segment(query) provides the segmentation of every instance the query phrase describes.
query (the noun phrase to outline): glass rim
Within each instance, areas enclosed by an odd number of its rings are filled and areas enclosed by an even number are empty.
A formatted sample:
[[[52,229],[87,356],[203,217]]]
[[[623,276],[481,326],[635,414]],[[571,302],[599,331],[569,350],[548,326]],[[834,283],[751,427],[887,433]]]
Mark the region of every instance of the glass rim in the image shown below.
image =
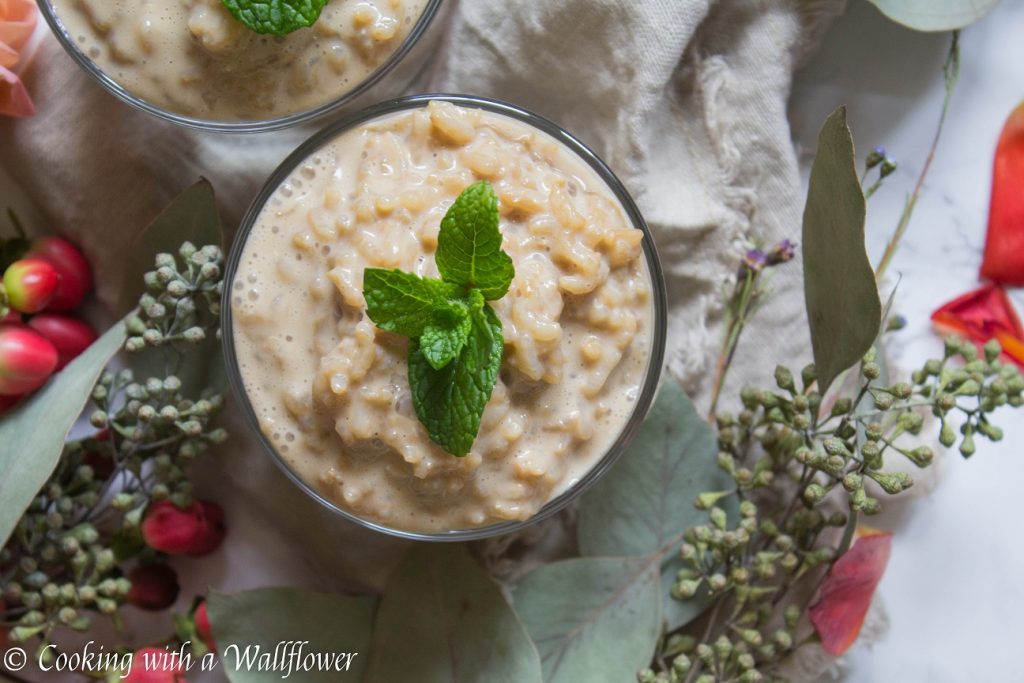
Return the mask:
[[[224,277],[225,286],[221,309],[222,345],[230,386],[247,422],[265,450],[281,469],[297,486],[323,506],[360,526],[392,536],[409,540],[451,542],[470,541],[515,532],[549,518],[577,499],[600,479],[624,453],[647,415],[656,395],[663,368],[667,331],[667,293],[663,272],[650,229],[628,191],[606,164],[582,142],[548,119],[511,104],[483,97],[446,94],[425,94],[399,98],[374,105],[331,124],[315,134],[298,147],[278,166],[250,205],[233,240],[227,260]],[[350,129],[385,115],[426,106],[431,101],[442,101],[505,115],[534,127],[564,145],[590,167],[614,194],[633,226],[645,233],[642,245],[651,280],[653,312],[650,351],[640,393],[630,415],[613,443],[583,476],[526,520],[501,522],[485,526],[436,532],[414,531],[390,526],[361,517],[327,498],[294,471],[264,434],[245,388],[235,351],[230,293],[248,237],[271,196],[302,162],[324,145]]]
[[[395,69],[418,43],[438,16],[444,0],[427,0],[422,13],[400,46],[387,59],[354,88],[331,100],[308,110],[266,120],[236,121],[220,121],[185,115],[171,111],[135,95],[112,78],[81,50],[72,38],[49,0],[35,0],[42,15],[64,50],[78,65],[107,91],[118,99],[159,119],[196,130],[224,133],[257,133],[275,131],[307,123],[345,106],[363,95]]]

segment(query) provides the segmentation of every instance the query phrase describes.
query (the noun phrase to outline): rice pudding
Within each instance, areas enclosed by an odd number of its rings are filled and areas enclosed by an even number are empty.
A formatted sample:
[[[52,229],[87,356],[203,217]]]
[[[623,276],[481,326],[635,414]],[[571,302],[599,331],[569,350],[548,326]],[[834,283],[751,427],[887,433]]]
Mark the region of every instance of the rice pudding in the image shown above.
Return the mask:
[[[445,532],[527,519],[586,474],[614,444],[637,407],[655,340],[655,290],[643,249],[644,232],[633,225],[612,190],[576,153],[546,133],[507,115],[433,100],[418,108],[387,114],[351,128],[317,148],[267,199],[246,237],[229,291],[232,320],[230,333],[244,391],[267,440],[296,475],[337,506],[367,520],[398,529],[422,532]],[[379,330],[365,314],[362,274],[367,267],[397,268],[426,277],[438,277],[434,259],[440,222],[458,194],[480,178],[491,181],[498,196],[503,248],[513,259],[516,273],[506,297],[490,302],[502,323],[505,348],[501,371],[470,454],[458,459],[433,443],[414,411],[407,374],[407,338]]]
[[[220,0],[48,0],[72,42],[109,77],[134,96],[167,111],[194,118],[216,121],[266,121],[314,109],[338,99],[362,83],[398,50],[423,13],[428,0],[331,0],[314,25],[283,36],[257,34],[233,17]]]

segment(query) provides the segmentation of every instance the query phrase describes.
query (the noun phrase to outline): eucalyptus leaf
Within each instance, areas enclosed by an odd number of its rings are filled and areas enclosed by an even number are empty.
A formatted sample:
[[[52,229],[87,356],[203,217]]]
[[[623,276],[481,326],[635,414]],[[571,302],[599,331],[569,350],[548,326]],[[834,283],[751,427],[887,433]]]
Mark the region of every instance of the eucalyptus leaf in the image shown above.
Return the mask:
[[[387,587],[376,620],[365,683],[391,683],[414,680],[420,683],[477,683],[541,683],[541,666],[537,651],[519,620],[500,591],[462,547],[444,544],[422,544],[414,547],[396,570]]]
[[[514,602],[518,613],[540,653],[545,682],[550,683],[576,683],[582,681],[634,681],[637,671],[650,663],[661,630],[659,568],[658,556],[627,558],[576,558],[542,566],[527,575],[514,591]]]
[[[881,305],[874,275],[864,247],[866,203],[857,172],[852,136],[846,122],[846,108],[840,107],[828,117],[819,135],[817,152],[812,167],[807,201],[803,219],[803,260],[805,275],[805,296],[820,394],[824,394],[837,376],[854,365],[871,347],[880,329]]]
[[[578,542],[583,556],[643,556],[658,552],[662,556],[665,590],[664,616],[670,628],[677,628],[700,614],[707,605],[700,599],[681,601],[670,599],[667,594],[681,565],[676,556],[677,547],[686,528],[707,522],[707,513],[696,508],[694,504],[700,492],[734,489],[734,482],[717,465],[717,437],[678,384],[671,380],[664,382],[645,422],[627,451],[615,466],[581,501],[578,520]],[[735,497],[729,496],[719,503],[731,516],[736,508]]]
[[[986,15],[998,4],[999,0],[870,0],[882,13],[892,20],[914,30],[928,32],[950,31],[963,28],[977,21]]]
[[[223,246],[222,227],[212,186],[207,180],[202,179],[181,193],[136,237],[130,250],[133,259],[127,263],[123,278],[119,306],[125,313],[134,309],[145,290],[143,277],[146,272],[154,270],[156,254],[169,253],[176,256],[181,245],[187,241],[198,247],[209,245]],[[212,335],[201,343],[192,360],[177,372],[187,393],[194,393],[205,387],[225,388],[227,384],[220,343]],[[142,378],[165,375],[170,351],[148,351],[130,357],[132,369]]]
[[[268,653],[273,658],[277,645],[283,642],[306,641],[302,653],[327,655],[315,669],[293,672],[293,679],[309,683],[331,683],[341,680],[360,681],[366,666],[375,604],[375,599],[280,588],[265,588],[234,594],[211,593],[208,598],[208,613],[224,671],[232,683],[280,683],[285,672],[281,670],[262,670],[251,662]]]
[[[36,494],[52,474],[61,456],[67,435],[86,405],[96,382],[109,360],[122,346],[126,337],[124,324],[119,321],[84,352],[58,373],[42,388],[24,402],[20,407],[0,418],[0,536],[4,545]]]
[[[222,246],[222,229],[213,189],[209,181],[202,179],[176,197],[143,231],[137,234],[128,253],[133,257],[124,267],[119,305],[123,314],[135,308],[141,295],[145,292],[143,274],[155,269],[154,260],[158,253],[176,254],[182,243],[188,240],[198,247],[209,245]]]

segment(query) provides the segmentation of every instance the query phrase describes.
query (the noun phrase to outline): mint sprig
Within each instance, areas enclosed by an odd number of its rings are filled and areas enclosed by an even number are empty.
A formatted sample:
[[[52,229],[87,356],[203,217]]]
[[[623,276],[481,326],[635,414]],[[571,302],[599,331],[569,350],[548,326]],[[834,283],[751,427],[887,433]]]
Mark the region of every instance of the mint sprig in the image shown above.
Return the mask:
[[[432,440],[454,456],[465,456],[471,449],[500,369],[504,344],[501,321],[487,302],[503,297],[515,275],[511,258],[501,249],[502,237],[499,228],[498,198],[489,182],[480,180],[463,191],[442,219],[435,260],[442,279],[425,278],[398,270],[367,268],[364,272],[363,290],[369,317],[380,329],[409,337],[408,368],[414,408]]]
[[[221,0],[232,15],[256,33],[278,35],[284,35],[299,29],[311,26],[317,21],[328,0]]]

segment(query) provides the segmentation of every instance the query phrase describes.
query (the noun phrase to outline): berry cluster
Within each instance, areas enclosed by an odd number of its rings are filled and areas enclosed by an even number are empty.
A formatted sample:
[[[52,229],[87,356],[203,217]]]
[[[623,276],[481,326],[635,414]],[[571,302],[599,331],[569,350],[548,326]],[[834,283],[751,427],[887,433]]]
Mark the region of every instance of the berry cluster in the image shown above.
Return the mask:
[[[0,413],[9,409],[27,395],[42,386],[53,373],[59,371],[89,346],[98,337],[90,325],[70,312],[79,307],[92,288],[92,274],[88,262],[77,247],[61,237],[47,236],[28,242],[12,213],[12,218],[20,236],[0,243],[0,268],[3,272],[0,288]]]

